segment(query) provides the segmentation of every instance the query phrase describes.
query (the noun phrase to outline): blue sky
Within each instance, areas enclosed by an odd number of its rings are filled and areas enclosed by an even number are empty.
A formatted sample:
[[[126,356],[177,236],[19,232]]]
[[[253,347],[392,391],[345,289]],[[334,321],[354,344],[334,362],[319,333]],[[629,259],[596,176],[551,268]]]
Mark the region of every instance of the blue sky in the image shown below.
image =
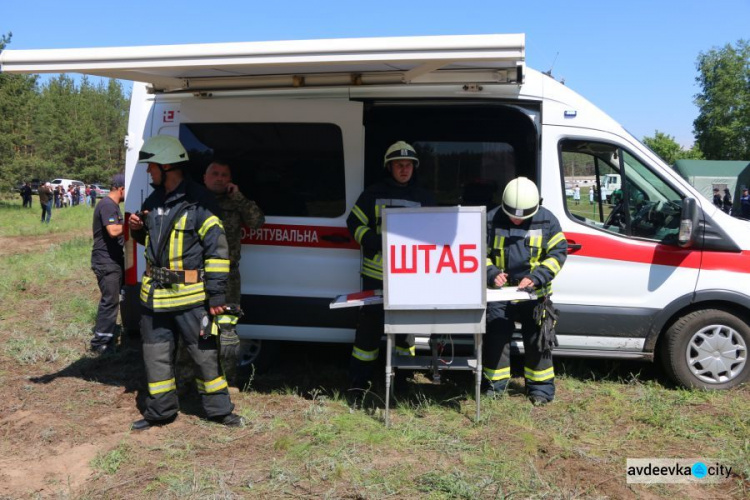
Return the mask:
[[[14,32],[10,49],[24,49],[275,40],[322,38],[507,33],[526,33],[527,65],[538,70],[549,70],[554,61],[553,74],[613,117],[640,139],[658,130],[673,136],[686,147],[693,144],[692,123],[698,113],[692,101],[697,91],[695,61],[700,52],[750,38],[750,0],[722,0],[714,2],[690,0],[570,1],[535,0],[411,1],[382,0],[373,2],[309,0],[253,1],[136,1],[122,2],[69,0],[62,2],[28,0],[24,2],[5,0],[0,11],[0,33]]]

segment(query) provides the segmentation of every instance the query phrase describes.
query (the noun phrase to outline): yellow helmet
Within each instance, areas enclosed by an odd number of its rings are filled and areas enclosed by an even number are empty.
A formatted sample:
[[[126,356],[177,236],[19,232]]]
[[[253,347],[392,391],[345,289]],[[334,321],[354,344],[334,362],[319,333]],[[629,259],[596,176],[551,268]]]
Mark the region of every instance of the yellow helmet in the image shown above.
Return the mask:
[[[510,217],[523,220],[534,216],[538,212],[540,198],[538,189],[535,183],[526,177],[518,177],[508,183],[503,193],[502,202],[502,210]]]
[[[150,138],[145,142],[139,153],[138,163],[154,163],[162,165],[171,164],[177,164],[188,160],[188,156],[186,150],[178,139],[172,136],[164,135],[158,135]]]
[[[419,161],[415,149],[409,144],[404,141],[397,141],[389,147],[384,156],[384,168],[387,167],[388,163],[393,160],[404,159],[413,161],[415,169],[419,167]]]

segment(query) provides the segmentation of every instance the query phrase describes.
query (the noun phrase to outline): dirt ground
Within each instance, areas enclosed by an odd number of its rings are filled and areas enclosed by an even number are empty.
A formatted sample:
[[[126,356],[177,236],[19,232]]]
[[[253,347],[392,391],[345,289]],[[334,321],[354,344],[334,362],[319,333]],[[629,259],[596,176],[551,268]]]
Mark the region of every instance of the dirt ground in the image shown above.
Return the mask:
[[[299,427],[319,422],[324,433],[326,419],[347,418],[348,410],[345,405],[326,402],[335,390],[344,393],[350,345],[284,345],[285,358],[271,373],[255,378],[251,391],[232,394],[239,411],[249,417],[250,424],[242,430],[228,429],[205,422],[189,371],[179,373],[178,380],[181,409],[179,418],[169,426],[138,433],[129,430],[130,424],[139,418],[146,392],[139,338],[124,337],[115,355],[96,357],[86,352],[88,332],[83,332],[62,346],[75,352],[64,362],[54,356],[24,365],[0,352],[0,499],[35,498],[252,498],[378,498],[403,496],[368,484],[363,478],[341,480],[339,466],[312,452],[290,464],[288,457],[295,455]],[[547,490],[544,498],[669,498],[671,489],[652,490],[625,485],[619,464],[587,455],[584,442],[573,453],[532,429],[527,436],[515,435],[499,426],[488,436],[473,436],[471,422],[460,422],[469,437],[460,440],[461,453],[430,448],[420,456],[392,446],[378,446],[383,424],[373,417],[363,431],[374,435],[372,443],[364,442],[367,453],[342,456],[340,460],[361,470],[393,475],[394,464],[411,478],[429,478],[454,469],[465,460],[470,466],[473,452],[487,447],[510,450],[520,458],[515,467],[532,467],[545,485],[554,484],[557,490]],[[28,289],[30,309],[0,314],[0,345],[6,345],[14,334],[32,335],[7,326],[18,324],[20,315],[40,314],[54,297],[42,296],[43,286]],[[43,236],[32,238],[0,238],[0,255],[36,251],[42,246],[60,242],[58,237]],[[737,487],[727,485],[723,490],[682,487],[677,497],[703,498],[738,497]],[[463,419],[472,412],[464,392],[443,405],[452,405],[450,417]],[[414,417],[433,429],[442,429],[444,416],[431,408],[424,412],[414,411]],[[454,491],[449,482],[435,486],[443,488],[437,498],[470,497]],[[480,497],[528,496],[498,489],[483,491]],[[83,298],[95,302],[99,298],[92,275]],[[543,409],[530,409],[520,394],[518,409],[544,417]],[[564,406],[579,397],[569,391],[561,391],[558,397]],[[470,388],[469,373],[458,384]],[[384,439],[398,441],[398,429]],[[118,462],[118,449],[128,458]],[[314,449],[315,435],[308,444]],[[680,456],[692,456],[689,449]],[[106,474],[107,466],[117,470]]]
[[[86,229],[68,234],[55,233],[31,237],[25,236],[0,236],[0,258],[12,255],[22,254],[32,252],[37,252],[50,246],[56,244],[78,237],[90,236],[90,230]]]
[[[345,379],[345,372],[332,367],[346,365],[348,346],[330,347],[318,345],[296,348],[273,373],[256,378],[252,392],[234,393],[232,397],[240,409],[252,409],[252,424],[241,430],[225,429],[202,420],[200,405],[193,388],[180,390],[181,414],[174,424],[140,433],[129,431],[130,423],[139,418],[145,392],[139,340],[127,338],[116,356],[99,358],[88,355],[57,370],[50,370],[48,363],[27,367],[11,366],[4,359],[0,365],[4,386],[0,403],[0,499],[33,498],[142,498],[147,484],[165,480],[173,467],[191,468],[197,484],[202,471],[222,470],[224,474],[210,480],[227,484],[225,494],[204,494],[196,483],[185,494],[167,495],[179,498],[255,498],[251,485],[260,485],[268,498],[406,498],[381,491],[368,495],[348,482],[306,481],[304,477],[285,477],[292,472],[281,470],[286,455],[295,445],[295,426],[309,423],[311,410],[330,411],[323,398],[317,406],[314,388],[319,385],[334,386]],[[365,467],[387,471],[396,463],[414,479],[454,468],[470,450],[490,446],[514,451],[520,468],[530,465],[560,490],[542,496],[556,499],[564,491],[566,498],[668,498],[668,490],[653,492],[625,485],[619,467],[581,455],[572,455],[534,430],[528,436],[504,432],[500,427],[493,435],[464,440],[462,453],[443,452],[415,455],[397,447],[361,458]],[[92,466],[92,462],[120,447],[130,450],[129,459],[121,464],[116,475],[106,475]],[[736,494],[685,485],[677,496],[687,498],[738,498]],[[428,413],[416,416],[435,429],[448,424],[437,421],[443,417]],[[270,496],[266,488],[277,477],[290,482]],[[189,385],[189,373],[182,372],[177,381],[181,388]],[[300,392],[283,393],[296,376]],[[559,394],[563,404],[576,398],[575,394]],[[335,418],[346,412],[334,410],[328,417]],[[165,456],[174,458],[175,464],[164,464]],[[242,486],[246,496],[231,493]],[[490,490],[480,497],[495,498]],[[452,403],[459,406],[474,403],[462,401]],[[159,490],[145,496],[153,499]],[[470,378],[460,381],[470,386]],[[438,498],[457,497],[449,494]]]
[[[58,372],[49,372],[43,368],[14,366],[11,373],[4,367],[4,397],[0,406],[0,431],[4,437],[0,448],[0,494],[8,498],[17,498],[34,493],[45,495],[67,490],[69,492],[79,491],[81,487],[92,475],[90,463],[98,453],[111,449],[117,442],[128,435],[128,424],[136,414],[132,388],[119,386],[98,380],[102,362],[92,358],[84,359]],[[154,437],[137,435],[135,439]],[[86,395],[94,396],[94,400],[87,400]]]
[[[233,400],[240,407],[258,409],[256,422],[240,431],[222,428],[203,421],[197,394],[191,386],[189,370],[183,370],[178,379],[181,407],[180,417],[171,425],[139,433],[130,431],[130,424],[141,417],[139,412],[146,392],[138,338],[125,338],[117,355],[99,358],[85,353],[81,345],[82,358],[56,371],[49,369],[50,363],[41,363],[37,366],[19,366],[4,359],[0,360],[4,396],[0,402],[0,499],[40,498],[135,498],[143,483],[150,481],[163,472],[163,465],[151,474],[142,463],[123,463],[117,476],[127,478],[115,484],[92,467],[92,461],[122,445],[146,458],[151,454],[158,461],[164,447],[201,447],[199,456],[190,459],[197,465],[227,464],[243,482],[264,482],[271,473],[269,466],[280,451],[275,443],[280,438],[278,433],[263,433],[262,429],[277,420],[298,416],[309,410],[310,404],[305,398],[280,396],[274,393],[287,382],[281,373],[261,379],[258,392],[240,393],[233,388]],[[217,431],[228,439],[226,446],[200,446],[195,443],[215,443]],[[299,350],[294,358],[304,364],[309,356],[308,350]],[[336,354],[345,365],[347,352],[338,347]],[[300,491],[301,496],[312,498],[318,495],[312,491]],[[232,432],[242,433],[238,442],[232,441]]]

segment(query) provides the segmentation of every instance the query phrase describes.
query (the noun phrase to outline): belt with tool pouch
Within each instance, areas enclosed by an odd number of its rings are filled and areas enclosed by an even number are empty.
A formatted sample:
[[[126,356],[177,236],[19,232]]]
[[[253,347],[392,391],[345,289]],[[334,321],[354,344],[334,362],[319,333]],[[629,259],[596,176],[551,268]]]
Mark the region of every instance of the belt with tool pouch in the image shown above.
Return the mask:
[[[203,281],[204,270],[200,269],[196,270],[177,270],[166,268],[147,266],[145,275],[152,278],[156,282],[162,285],[183,284],[195,284]]]

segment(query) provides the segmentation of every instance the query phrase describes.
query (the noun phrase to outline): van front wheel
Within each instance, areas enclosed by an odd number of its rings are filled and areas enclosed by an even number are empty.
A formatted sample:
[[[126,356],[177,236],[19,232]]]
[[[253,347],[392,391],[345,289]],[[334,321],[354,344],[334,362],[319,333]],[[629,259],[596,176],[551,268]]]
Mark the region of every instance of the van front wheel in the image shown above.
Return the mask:
[[[750,364],[748,360],[748,346],[750,346],[750,328],[743,320],[728,312],[715,309],[706,309],[692,312],[676,321],[666,332],[661,351],[661,360],[669,376],[676,382],[684,387],[711,390],[729,389],[741,384],[750,378]]]

